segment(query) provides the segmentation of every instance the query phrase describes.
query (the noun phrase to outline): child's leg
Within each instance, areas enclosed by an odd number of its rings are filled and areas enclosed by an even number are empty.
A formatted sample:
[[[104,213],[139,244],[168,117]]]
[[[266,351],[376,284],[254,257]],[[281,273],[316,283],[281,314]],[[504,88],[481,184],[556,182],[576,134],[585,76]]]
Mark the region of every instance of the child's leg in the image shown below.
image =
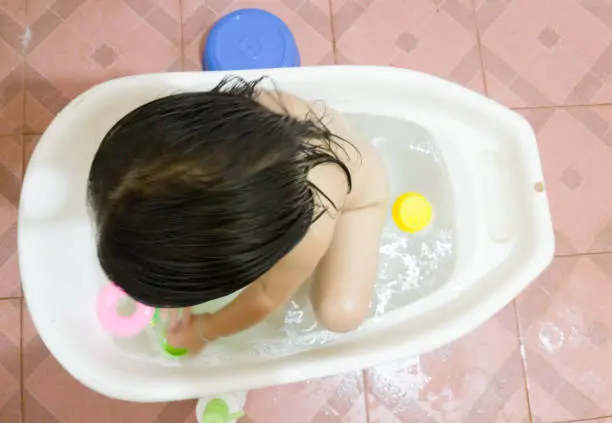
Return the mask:
[[[345,332],[356,329],[367,317],[375,283],[377,279],[380,235],[384,218],[384,204],[346,212],[341,215],[337,224],[334,237],[327,253],[317,268],[311,291],[311,300],[319,322],[333,332]]]
[[[360,326],[366,318],[368,314],[371,295],[367,286],[353,287],[348,284],[343,283],[337,284],[325,279],[318,279],[312,284],[311,297],[312,305],[316,316],[319,323],[327,329],[334,332],[348,332],[354,330]]]

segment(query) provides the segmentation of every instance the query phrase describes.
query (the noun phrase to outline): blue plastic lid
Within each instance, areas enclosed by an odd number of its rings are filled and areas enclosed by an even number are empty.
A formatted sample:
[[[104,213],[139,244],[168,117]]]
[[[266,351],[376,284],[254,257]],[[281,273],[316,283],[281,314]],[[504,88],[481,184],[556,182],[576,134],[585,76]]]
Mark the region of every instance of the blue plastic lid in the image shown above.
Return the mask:
[[[284,22],[272,13],[258,9],[241,9],[226,15],[217,21],[210,31],[205,47],[203,59],[203,70],[229,70],[256,69],[300,66],[299,52],[292,33]]]

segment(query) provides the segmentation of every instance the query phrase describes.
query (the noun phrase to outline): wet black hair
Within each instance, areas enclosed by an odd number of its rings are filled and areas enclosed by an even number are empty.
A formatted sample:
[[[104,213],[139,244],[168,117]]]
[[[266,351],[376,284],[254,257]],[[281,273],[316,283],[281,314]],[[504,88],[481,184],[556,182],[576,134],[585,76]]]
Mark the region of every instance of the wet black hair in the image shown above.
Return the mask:
[[[227,78],[210,91],[173,94],[150,102],[132,111],[113,126],[103,139],[96,154],[89,174],[88,195],[98,231],[97,250],[99,261],[106,275],[135,300],[156,307],[187,307],[225,296],[245,287],[265,273],[302,240],[312,223],[335,204],[307,178],[309,171],[320,164],[333,163],[345,172],[350,192],[351,176],[345,162],[334,152],[345,145],[312,113],[303,120],[271,110],[257,102],[259,80],[249,82],[239,78]]]

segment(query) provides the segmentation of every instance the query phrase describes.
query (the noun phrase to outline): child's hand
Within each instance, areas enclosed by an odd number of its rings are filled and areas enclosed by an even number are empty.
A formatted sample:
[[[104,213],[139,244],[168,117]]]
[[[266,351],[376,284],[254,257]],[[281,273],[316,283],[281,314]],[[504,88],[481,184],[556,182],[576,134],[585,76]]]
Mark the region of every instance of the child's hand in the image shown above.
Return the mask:
[[[179,317],[179,310],[172,310],[168,312],[169,324],[166,333],[166,340],[169,345],[178,348],[186,348],[191,356],[198,354],[204,348],[208,342],[203,337],[201,331],[204,325],[204,321],[207,315],[193,315],[188,307],[182,310],[182,316]]]

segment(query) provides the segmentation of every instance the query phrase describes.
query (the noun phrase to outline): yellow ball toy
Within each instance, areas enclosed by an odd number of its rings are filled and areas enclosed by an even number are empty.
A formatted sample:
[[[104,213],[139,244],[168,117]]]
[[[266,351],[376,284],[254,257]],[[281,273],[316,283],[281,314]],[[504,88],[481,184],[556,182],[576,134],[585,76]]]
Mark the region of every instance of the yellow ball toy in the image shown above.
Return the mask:
[[[414,233],[425,229],[431,222],[433,215],[433,209],[431,204],[426,197],[421,194],[414,192],[409,192],[403,194],[396,199],[392,209],[392,216],[394,221],[399,228],[405,232]]]

